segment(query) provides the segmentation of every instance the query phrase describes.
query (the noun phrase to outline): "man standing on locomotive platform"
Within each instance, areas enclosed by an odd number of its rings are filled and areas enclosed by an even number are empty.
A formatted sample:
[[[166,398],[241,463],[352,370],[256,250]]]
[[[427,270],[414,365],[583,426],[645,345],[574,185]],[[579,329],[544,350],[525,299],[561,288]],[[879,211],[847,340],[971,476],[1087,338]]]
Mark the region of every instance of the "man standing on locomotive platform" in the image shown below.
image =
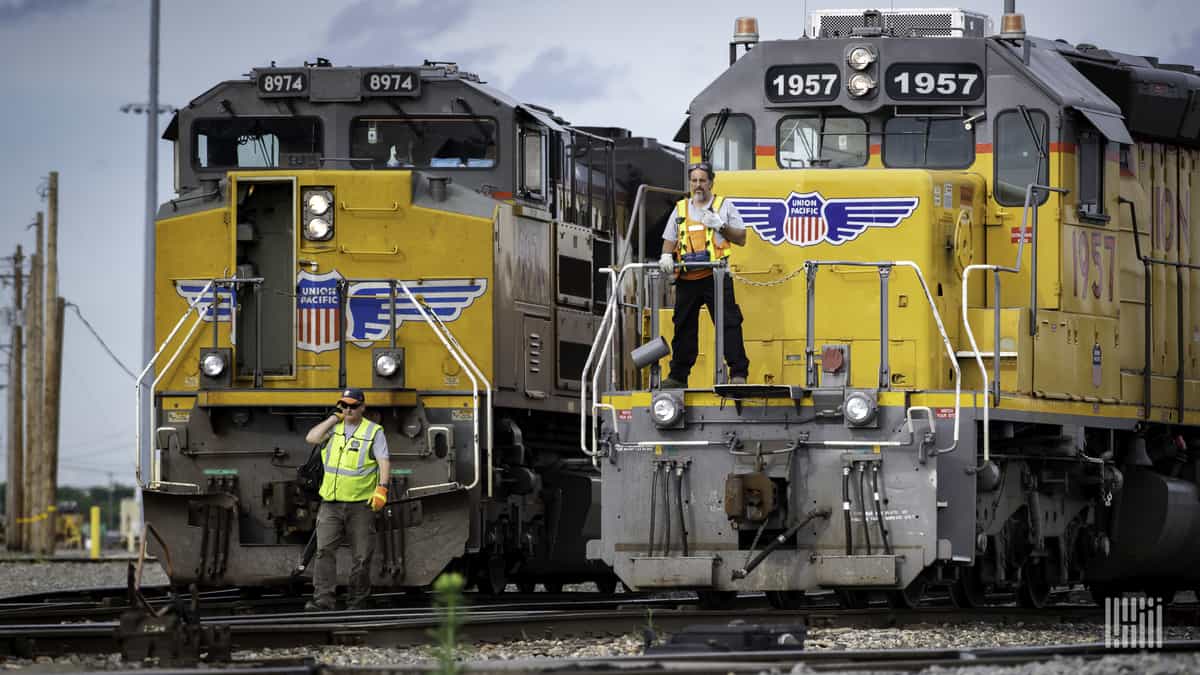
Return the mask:
[[[375,512],[383,508],[387,500],[387,478],[390,474],[389,452],[385,435],[381,426],[365,418],[365,394],[359,389],[346,389],[337,403],[338,410],[309,430],[304,440],[311,444],[325,444],[321,450],[324,474],[319,493],[322,500],[317,518],[316,530],[317,546],[314,569],[314,598],[304,606],[307,611],[335,610],[335,591],[337,583],[336,552],[344,537],[349,536],[352,557],[347,604],[348,609],[362,609],[370,594],[370,566],[375,537]]]
[[[664,388],[686,388],[688,377],[698,355],[698,322],[701,305],[706,306],[715,323],[716,318],[714,288],[711,269],[687,270],[687,263],[715,261],[730,256],[732,245],[745,246],[746,230],[740,214],[730,202],[711,193],[715,174],[710,163],[702,162],[689,167],[690,199],[680,199],[664,227],[662,254],[658,265],[665,275],[673,272],[677,254],[684,266],[677,278],[673,320],[674,328],[669,376],[660,384]],[[725,360],[729,370],[730,382],[736,384],[746,383],[749,365],[744,346],[741,326],[743,317],[734,297],[732,278],[727,275],[724,280],[723,321]]]

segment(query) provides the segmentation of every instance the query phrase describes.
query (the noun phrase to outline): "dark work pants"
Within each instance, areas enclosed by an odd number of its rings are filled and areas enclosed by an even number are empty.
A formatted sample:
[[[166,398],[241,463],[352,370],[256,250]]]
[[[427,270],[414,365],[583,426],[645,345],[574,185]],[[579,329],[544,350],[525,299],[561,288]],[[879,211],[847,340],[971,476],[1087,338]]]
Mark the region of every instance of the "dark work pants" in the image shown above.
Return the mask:
[[[351,564],[347,604],[354,605],[360,603],[370,595],[370,564],[375,542],[375,514],[371,509],[368,502],[335,502],[323,501],[319,509],[316,528],[317,542],[314,573],[314,602],[330,609],[334,607],[337,582],[336,553],[344,538],[348,535],[351,551]]]
[[[698,324],[701,305],[706,306],[711,318],[715,321],[714,278],[710,277],[694,280],[677,280],[676,285],[675,306],[673,318],[674,334],[671,346],[670,378],[685,383],[698,356]],[[744,377],[748,376],[749,362],[745,352],[741,327],[743,316],[735,300],[732,279],[727,275],[724,281],[724,325],[723,329],[725,358],[730,377]]]

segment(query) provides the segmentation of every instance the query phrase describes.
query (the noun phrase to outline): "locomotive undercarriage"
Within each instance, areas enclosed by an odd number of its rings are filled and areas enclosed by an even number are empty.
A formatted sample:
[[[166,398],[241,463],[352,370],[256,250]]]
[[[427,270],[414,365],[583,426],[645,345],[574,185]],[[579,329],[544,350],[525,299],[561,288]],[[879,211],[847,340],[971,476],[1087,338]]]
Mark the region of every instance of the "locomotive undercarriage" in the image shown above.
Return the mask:
[[[1014,594],[1022,606],[1045,606],[1053,588],[1083,584],[1098,598],[1122,592],[1144,592],[1169,598],[1178,590],[1200,587],[1200,562],[1193,553],[1200,516],[1199,468],[1189,439],[1165,427],[1137,427],[1125,420],[1112,420],[1113,428],[1046,423],[992,418],[989,463],[980,463],[981,423],[971,408],[962,408],[958,448],[936,455],[951,445],[951,419],[939,419],[935,433],[924,433],[925,419],[915,418],[910,437],[903,407],[880,407],[878,429],[850,429],[797,403],[795,409],[727,400],[716,408],[688,407],[679,430],[655,429],[646,408],[633,408],[631,421],[611,441],[605,463],[604,500],[628,505],[620,513],[605,514],[605,540],[591,551],[613,565],[626,584],[636,588],[692,588],[709,604],[721,604],[737,591],[764,590],[775,607],[802,605],[805,593],[833,589],[845,605],[861,606],[881,590],[894,605],[911,606],[931,587],[943,587],[960,606],[986,605],[993,594]]]
[[[570,448],[567,426],[576,418],[556,419],[556,414],[497,409],[491,500],[487,498],[486,452],[477,488],[463,489],[473,478],[472,422],[468,410],[420,405],[414,408],[376,407],[371,412],[388,432],[392,467],[388,504],[377,517],[372,579],[376,587],[425,587],[445,568],[462,569],[482,590],[501,591],[510,580],[524,587],[541,582],[551,589],[562,583],[594,581],[609,589],[616,584],[609,570],[582,558],[585,538],[598,536],[597,472],[556,448]],[[155,471],[160,483],[144,491],[145,512],[153,551],[169,564],[172,583],[205,586],[297,585],[309,576],[320,476],[303,468],[319,464],[313,449],[296,447],[296,442],[324,413],[316,410],[248,408],[195,408],[184,424],[163,428]],[[344,545],[338,552],[339,570],[349,570],[349,548]]]

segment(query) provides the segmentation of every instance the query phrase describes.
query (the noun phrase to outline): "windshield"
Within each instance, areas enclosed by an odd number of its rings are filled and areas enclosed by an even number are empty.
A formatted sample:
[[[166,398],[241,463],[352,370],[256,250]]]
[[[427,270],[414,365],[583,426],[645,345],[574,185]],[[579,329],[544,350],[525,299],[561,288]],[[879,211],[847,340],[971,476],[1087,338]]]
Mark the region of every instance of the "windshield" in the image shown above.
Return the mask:
[[[496,121],[484,118],[457,118],[401,117],[397,118],[366,118],[355,121],[352,131],[352,157],[356,160],[370,160],[373,168],[488,168],[496,166]]]
[[[194,150],[193,161],[198,169],[270,168],[279,166],[280,154],[309,153],[321,153],[320,123],[312,118],[264,118],[238,117],[230,118],[196,120],[193,125]]]
[[[781,168],[834,168],[862,166],[866,164],[869,154],[866,120],[856,117],[821,117],[785,117],[779,122],[778,139],[779,164]]]
[[[974,144],[973,131],[965,129],[962,118],[900,117],[894,117],[886,122],[882,153],[885,166],[896,168],[967,168],[974,160]]]

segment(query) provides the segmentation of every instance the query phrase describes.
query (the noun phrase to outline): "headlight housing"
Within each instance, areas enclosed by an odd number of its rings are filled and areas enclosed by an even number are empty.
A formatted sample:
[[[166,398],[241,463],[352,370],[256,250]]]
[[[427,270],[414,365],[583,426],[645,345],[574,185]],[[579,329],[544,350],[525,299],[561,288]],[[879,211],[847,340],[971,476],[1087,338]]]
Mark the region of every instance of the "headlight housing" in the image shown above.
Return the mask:
[[[226,367],[226,360],[222,354],[216,352],[212,352],[205,355],[201,360],[201,371],[208,377],[215,378],[221,375],[224,371]]]
[[[303,226],[302,230],[304,239],[310,241],[326,241],[332,238],[334,234],[334,197],[332,188],[309,188],[302,191],[301,202],[301,214]]]
[[[304,235],[307,240],[314,241],[322,241],[327,240],[332,237],[333,230],[331,224],[326,220],[322,218],[312,218],[305,224],[304,231]]]
[[[846,423],[851,426],[864,426],[874,421],[877,410],[876,402],[866,392],[856,391],[848,394],[843,403],[843,413]]]
[[[386,378],[394,375],[398,367],[398,362],[392,353],[381,353],[376,357],[374,365],[377,373],[381,376]]]
[[[652,398],[650,413],[657,427],[682,427],[684,408],[682,397],[672,392],[660,392]]]
[[[876,54],[870,47],[864,46],[858,46],[851,49],[847,56],[847,62],[849,66],[855,70],[860,71],[864,70],[872,64],[876,59]]]
[[[859,72],[851,76],[847,83],[847,90],[852,96],[859,97],[865,96],[873,91],[876,85],[875,80],[867,74]]]

